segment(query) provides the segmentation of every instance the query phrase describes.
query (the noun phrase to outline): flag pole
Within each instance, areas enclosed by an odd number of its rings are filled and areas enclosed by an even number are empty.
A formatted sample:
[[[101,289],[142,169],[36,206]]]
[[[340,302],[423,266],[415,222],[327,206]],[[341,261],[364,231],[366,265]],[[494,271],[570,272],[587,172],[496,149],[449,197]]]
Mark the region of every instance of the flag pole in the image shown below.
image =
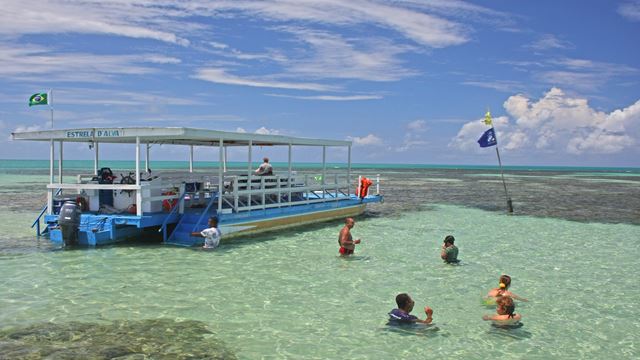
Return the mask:
[[[513,213],[513,210],[512,201],[508,193],[505,180],[504,175],[503,169],[499,152],[497,144],[496,145],[496,152],[499,164],[500,171],[503,184],[504,188],[507,205],[507,208],[509,213]]]
[[[51,128],[52,130],[53,128],[53,114],[52,97],[52,89],[49,89],[49,94],[47,98],[47,101],[50,107],[51,123],[50,122]]]

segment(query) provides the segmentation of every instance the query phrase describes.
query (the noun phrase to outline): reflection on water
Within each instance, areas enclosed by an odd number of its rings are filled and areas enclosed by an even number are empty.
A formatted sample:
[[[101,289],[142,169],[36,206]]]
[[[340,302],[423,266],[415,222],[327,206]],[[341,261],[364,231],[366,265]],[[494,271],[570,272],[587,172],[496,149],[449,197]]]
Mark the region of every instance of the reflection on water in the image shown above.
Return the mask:
[[[235,354],[220,340],[216,339],[203,322],[189,320],[180,322],[166,319],[153,320],[129,321],[114,321],[106,324],[73,322],[59,324],[49,323],[36,324],[23,328],[7,329],[0,331],[0,359],[7,359],[168,359],[236,359]]]

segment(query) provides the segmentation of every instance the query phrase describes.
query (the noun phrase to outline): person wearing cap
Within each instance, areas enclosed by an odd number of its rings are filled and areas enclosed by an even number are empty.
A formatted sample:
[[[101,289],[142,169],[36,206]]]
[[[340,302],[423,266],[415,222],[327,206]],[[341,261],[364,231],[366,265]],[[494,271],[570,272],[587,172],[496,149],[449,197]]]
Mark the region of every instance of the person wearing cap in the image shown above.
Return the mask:
[[[424,310],[427,317],[424,321],[415,316],[410,314],[414,307],[415,303],[409,295],[405,293],[401,293],[396,296],[396,300],[397,308],[388,313],[389,317],[388,325],[397,325],[418,323],[429,324],[433,321],[433,310],[429,306],[425,306]]]
[[[458,263],[460,261],[457,259],[458,253],[458,248],[454,244],[455,238],[451,235],[445,236],[443,247],[442,245],[441,257],[445,263],[452,264]]]

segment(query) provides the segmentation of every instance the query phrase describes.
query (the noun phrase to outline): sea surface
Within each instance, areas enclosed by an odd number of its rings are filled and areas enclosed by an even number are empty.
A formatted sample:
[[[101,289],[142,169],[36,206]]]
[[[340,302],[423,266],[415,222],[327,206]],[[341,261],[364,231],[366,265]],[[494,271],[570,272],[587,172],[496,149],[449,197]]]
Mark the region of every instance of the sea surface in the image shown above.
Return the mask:
[[[506,213],[506,198],[499,170],[493,167],[355,165],[353,175],[380,176],[385,202],[371,207],[357,220],[352,235],[363,240],[350,259],[338,257],[337,235],[343,223],[336,221],[223,242],[215,252],[168,246],[147,241],[90,249],[62,249],[36,237],[30,226],[45,203],[45,185],[48,181],[48,161],[0,161],[0,359],[112,359],[453,359],[591,359],[640,357],[640,283],[640,169],[601,168],[507,167],[504,175],[515,213]],[[481,317],[496,310],[483,304],[482,298],[503,273],[513,276],[511,291],[531,301],[516,304],[516,312],[522,314],[522,327],[511,329],[494,328]],[[434,308],[434,326],[398,327],[387,326],[387,313],[395,307],[395,295],[407,291],[417,303],[413,313],[424,319],[423,306]],[[459,266],[444,265],[438,255],[443,239],[454,234],[462,262]],[[92,169],[92,162],[65,162],[65,180],[71,180],[76,173]],[[156,170],[186,168],[184,162],[153,163]],[[298,173],[319,174],[318,164],[297,164]],[[134,167],[131,162],[112,162],[107,164],[121,173]],[[195,171],[212,171],[213,164],[199,163]],[[276,163],[276,172],[287,166]],[[329,172],[343,165],[331,164]]]

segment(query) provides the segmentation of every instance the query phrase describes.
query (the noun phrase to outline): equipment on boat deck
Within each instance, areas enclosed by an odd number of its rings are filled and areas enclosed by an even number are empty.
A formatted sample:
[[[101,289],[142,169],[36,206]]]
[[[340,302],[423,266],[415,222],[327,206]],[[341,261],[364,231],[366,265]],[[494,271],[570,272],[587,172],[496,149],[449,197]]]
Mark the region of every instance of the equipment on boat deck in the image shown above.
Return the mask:
[[[71,201],[66,201],[60,209],[58,223],[61,229],[63,241],[65,245],[76,245],[78,242],[78,233],[82,211],[76,203]]]

